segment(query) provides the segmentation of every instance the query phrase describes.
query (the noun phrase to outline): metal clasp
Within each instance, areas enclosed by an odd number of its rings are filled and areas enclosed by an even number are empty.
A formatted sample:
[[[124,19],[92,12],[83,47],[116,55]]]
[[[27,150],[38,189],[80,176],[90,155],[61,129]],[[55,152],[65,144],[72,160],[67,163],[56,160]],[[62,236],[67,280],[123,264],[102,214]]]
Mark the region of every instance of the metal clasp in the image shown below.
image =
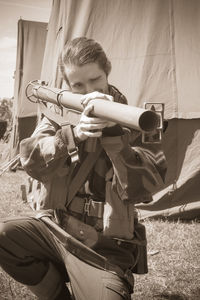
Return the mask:
[[[74,163],[78,161],[79,161],[79,154],[78,149],[79,151],[78,147],[73,148],[75,149],[69,150],[68,149],[68,153],[71,158],[71,162]]]
[[[104,203],[99,201],[94,201],[94,200],[90,198],[91,199],[86,198],[85,200],[86,200],[84,207],[84,212],[89,216],[100,218],[104,217],[103,216],[104,208]]]
[[[162,140],[163,127],[164,113],[164,103],[154,102],[156,103],[150,102],[145,102],[144,104],[144,108],[150,110],[155,111],[158,115],[160,120],[158,125],[156,129],[152,132],[147,132],[143,131],[142,134],[142,143],[147,144],[160,144]]]
[[[90,208],[92,199],[85,198],[85,202],[86,200],[84,207],[84,211],[89,217],[90,215]]]
[[[37,90],[41,87],[39,86],[47,86],[48,83],[44,82],[46,81],[37,80],[33,80],[31,81],[30,81],[27,85],[25,89],[25,94],[28,100],[33,103],[37,103],[39,102],[39,98],[37,94]],[[35,91],[35,95],[33,91],[33,89]]]

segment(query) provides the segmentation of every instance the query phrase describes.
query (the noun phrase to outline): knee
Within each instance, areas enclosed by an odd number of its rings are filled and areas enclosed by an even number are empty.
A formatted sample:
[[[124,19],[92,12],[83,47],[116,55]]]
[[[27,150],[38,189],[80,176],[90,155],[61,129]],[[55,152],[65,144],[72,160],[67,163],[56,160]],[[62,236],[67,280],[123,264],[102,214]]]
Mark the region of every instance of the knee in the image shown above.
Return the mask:
[[[12,223],[11,225],[10,222],[0,222],[0,243],[6,239],[8,235],[8,233],[11,233],[12,232],[14,227]]]
[[[6,223],[0,222],[0,239],[5,236],[6,228]]]
[[[4,243],[6,234],[6,228],[5,223],[0,222],[0,249],[2,245],[3,247]]]

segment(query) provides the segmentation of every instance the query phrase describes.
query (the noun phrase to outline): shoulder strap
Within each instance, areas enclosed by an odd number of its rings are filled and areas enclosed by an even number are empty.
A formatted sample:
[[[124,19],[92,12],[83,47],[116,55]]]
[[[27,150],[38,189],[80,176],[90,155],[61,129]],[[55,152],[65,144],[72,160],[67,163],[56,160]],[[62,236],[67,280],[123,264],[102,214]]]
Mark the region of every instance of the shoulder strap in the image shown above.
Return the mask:
[[[94,165],[100,154],[102,150],[102,148],[99,144],[99,147],[96,147],[96,150],[97,151],[88,153],[85,159],[81,165],[75,176],[72,180],[70,184],[69,189],[66,206],[68,207],[71,202],[76,194],[84,183],[85,182],[88,175]]]

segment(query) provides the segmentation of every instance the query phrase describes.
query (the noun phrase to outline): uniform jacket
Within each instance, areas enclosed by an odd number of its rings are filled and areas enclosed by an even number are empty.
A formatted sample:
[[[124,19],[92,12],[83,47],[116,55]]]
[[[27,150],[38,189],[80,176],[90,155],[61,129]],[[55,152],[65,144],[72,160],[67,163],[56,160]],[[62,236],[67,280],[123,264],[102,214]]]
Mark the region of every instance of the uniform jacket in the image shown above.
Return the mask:
[[[160,145],[156,144],[152,144],[147,146],[141,143],[141,135],[139,131],[127,129],[117,125],[113,127],[104,129],[102,137],[98,139],[97,147],[102,147],[102,151],[90,173],[85,184],[79,189],[79,195],[90,194],[95,201],[104,202],[103,231],[105,235],[127,239],[131,239],[133,235],[134,205],[140,202],[150,201],[154,192],[163,184],[166,170],[166,162],[165,157]],[[86,148],[87,142],[77,143],[80,159],[80,163],[71,163],[71,159],[68,151],[66,140],[63,139],[63,130],[57,124],[44,117],[36,128],[32,136],[22,141],[20,147],[21,162],[24,168],[31,177],[38,180],[40,188],[37,199],[34,199],[36,209],[42,209],[57,208],[66,209],[66,201],[71,179],[82,163],[87,154]],[[109,86],[109,94],[113,96],[116,102],[127,103],[125,98],[114,86]]]

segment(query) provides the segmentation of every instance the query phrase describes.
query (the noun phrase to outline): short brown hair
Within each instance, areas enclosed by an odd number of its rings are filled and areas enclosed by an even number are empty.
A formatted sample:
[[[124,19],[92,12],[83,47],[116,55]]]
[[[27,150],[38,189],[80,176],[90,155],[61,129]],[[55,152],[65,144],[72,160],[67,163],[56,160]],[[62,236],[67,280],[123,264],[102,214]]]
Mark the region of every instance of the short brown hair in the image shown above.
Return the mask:
[[[60,56],[59,62],[60,68],[61,71],[64,78],[67,82],[68,84],[68,80],[66,77],[64,66],[70,64],[74,65],[81,66],[88,63],[92,63],[95,62],[99,64],[99,66],[105,73],[108,76],[111,70],[111,64],[106,55],[103,49],[100,44],[93,40],[85,37],[80,37],[74,39],[66,44]]]

